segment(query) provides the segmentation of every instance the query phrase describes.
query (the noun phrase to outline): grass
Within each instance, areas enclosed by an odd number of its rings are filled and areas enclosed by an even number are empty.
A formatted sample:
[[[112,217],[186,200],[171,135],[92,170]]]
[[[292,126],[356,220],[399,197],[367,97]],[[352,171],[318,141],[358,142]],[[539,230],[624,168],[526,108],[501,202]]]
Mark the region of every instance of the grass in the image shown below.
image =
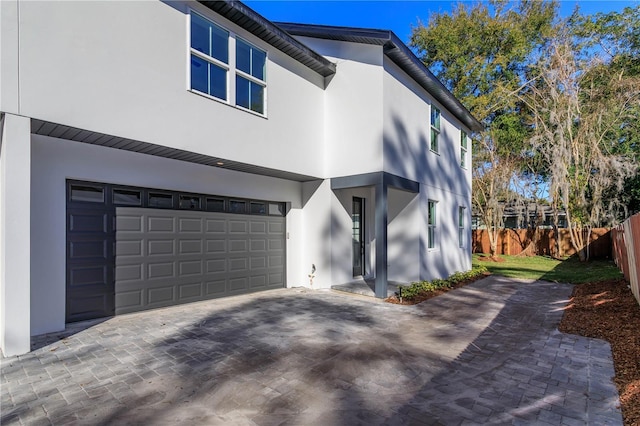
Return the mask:
[[[621,273],[613,262],[608,260],[592,260],[588,262],[581,262],[576,258],[572,257],[562,261],[543,256],[499,256],[504,262],[484,261],[479,260],[480,255],[473,254],[473,265],[483,265],[493,274],[514,278],[520,278],[577,284],[622,278]]]

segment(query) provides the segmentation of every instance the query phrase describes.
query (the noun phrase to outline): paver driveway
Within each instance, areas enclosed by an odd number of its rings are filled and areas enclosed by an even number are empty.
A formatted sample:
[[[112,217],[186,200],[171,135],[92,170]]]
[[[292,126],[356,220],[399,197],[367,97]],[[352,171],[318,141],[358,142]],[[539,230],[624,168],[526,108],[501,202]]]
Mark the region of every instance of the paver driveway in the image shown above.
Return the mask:
[[[556,328],[572,288],[568,285],[518,281],[497,277],[490,277],[413,307],[399,306],[337,293],[291,289],[199,303],[112,318],[59,340],[61,335],[35,339],[36,349],[30,354],[1,360],[1,424],[308,424],[331,425],[378,424],[531,424],[621,424],[610,349],[606,342],[559,333]]]

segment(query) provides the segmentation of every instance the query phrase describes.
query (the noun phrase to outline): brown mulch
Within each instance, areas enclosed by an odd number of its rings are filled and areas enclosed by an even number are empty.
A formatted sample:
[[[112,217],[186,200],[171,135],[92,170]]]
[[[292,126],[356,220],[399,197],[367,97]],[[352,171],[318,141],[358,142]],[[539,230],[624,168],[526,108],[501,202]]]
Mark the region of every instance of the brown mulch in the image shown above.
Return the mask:
[[[640,426],[640,304],[636,300],[624,280],[612,280],[608,281],[575,285],[570,303],[566,307],[559,327],[559,331],[605,340],[610,343],[614,359],[615,381],[620,397],[622,413],[625,425]]]
[[[498,256],[493,256],[481,255],[477,257],[479,261],[489,262],[497,262],[495,263],[505,262],[505,259]]]

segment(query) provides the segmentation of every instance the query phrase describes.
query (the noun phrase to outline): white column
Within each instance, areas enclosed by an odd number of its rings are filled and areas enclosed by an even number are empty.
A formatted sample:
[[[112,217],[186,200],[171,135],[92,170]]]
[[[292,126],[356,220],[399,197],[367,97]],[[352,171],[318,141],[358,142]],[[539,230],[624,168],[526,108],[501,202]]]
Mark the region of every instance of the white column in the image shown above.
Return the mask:
[[[30,351],[30,207],[31,163],[30,119],[12,114],[5,114],[3,119],[0,146],[0,346],[5,356],[24,354]]]

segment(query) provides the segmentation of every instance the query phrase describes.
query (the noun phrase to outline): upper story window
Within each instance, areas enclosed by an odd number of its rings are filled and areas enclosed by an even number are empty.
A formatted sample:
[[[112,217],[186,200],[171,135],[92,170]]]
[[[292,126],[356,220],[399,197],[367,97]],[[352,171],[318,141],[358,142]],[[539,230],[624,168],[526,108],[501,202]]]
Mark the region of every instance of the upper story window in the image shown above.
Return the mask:
[[[460,163],[461,167],[466,169],[467,167],[467,163],[468,141],[468,137],[465,131],[461,131],[460,148]]]
[[[441,114],[439,109],[431,105],[431,117],[430,115],[431,132],[430,149],[434,152],[438,153],[438,147],[440,131],[440,121]]]
[[[266,52],[256,47],[196,13],[191,13],[190,40],[190,89],[239,107],[264,115],[266,99]],[[229,53],[235,48],[235,55]]]
[[[222,100],[227,101],[228,95],[227,87],[229,66],[229,32],[196,14],[191,14],[191,89],[198,91]]]
[[[259,49],[238,38],[236,41],[236,105],[243,107],[262,114],[264,113],[264,95],[266,83],[265,81],[266,53]]]

